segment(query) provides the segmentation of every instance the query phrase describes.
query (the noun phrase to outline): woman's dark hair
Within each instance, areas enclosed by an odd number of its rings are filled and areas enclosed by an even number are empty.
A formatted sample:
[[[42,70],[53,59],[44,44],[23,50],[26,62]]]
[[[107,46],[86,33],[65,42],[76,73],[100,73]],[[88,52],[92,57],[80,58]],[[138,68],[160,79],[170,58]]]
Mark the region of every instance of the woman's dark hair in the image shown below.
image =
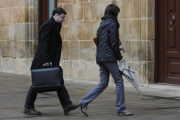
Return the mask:
[[[120,8],[117,6],[113,4],[111,4],[107,6],[105,10],[104,15],[102,18],[103,19],[107,19],[108,16],[112,16],[117,17],[119,12],[120,12]]]
[[[56,13],[60,15],[60,14],[64,14],[67,15],[66,11],[60,7],[58,7],[54,9],[52,13],[52,15],[53,17]]]

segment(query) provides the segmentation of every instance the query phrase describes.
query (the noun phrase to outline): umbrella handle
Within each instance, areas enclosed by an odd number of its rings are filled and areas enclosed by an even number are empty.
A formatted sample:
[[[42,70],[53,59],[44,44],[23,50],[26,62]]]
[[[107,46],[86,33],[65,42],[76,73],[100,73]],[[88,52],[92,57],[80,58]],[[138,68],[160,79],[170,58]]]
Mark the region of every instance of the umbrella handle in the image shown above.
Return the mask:
[[[140,93],[141,96],[144,101],[144,98],[142,94]]]

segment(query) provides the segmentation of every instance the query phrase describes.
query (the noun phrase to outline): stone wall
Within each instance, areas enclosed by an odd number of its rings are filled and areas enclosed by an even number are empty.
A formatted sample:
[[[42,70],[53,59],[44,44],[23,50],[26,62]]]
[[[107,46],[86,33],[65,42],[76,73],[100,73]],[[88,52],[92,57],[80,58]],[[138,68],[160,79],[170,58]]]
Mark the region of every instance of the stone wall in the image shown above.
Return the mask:
[[[92,81],[99,81],[99,68],[95,61],[96,47],[92,40],[96,36],[96,32],[98,28],[106,6],[113,3],[120,7],[121,11],[118,17],[118,20],[121,26],[119,31],[122,45],[126,52],[122,53],[125,59],[130,65],[137,74],[137,77],[139,84],[146,84],[154,82],[154,49],[155,27],[155,0],[58,0],[58,6],[64,8],[67,12],[66,20],[63,26],[61,33],[63,40],[63,47],[62,52],[61,61],[60,65],[63,66],[65,79],[81,80]],[[0,47],[0,72],[10,72],[21,73],[25,74],[30,73],[29,69],[34,55],[37,43],[38,33],[38,0],[0,0]],[[111,82],[113,81],[111,76]],[[125,83],[127,82],[125,79]]]
[[[72,79],[92,81],[99,81],[99,68],[95,61],[96,47],[92,40],[96,35],[97,28],[98,28],[101,21],[101,17],[103,16],[105,8],[108,4],[115,4],[120,7],[121,11],[118,17],[118,20],[121,26],[119,31],[122,45],[126,52],[122,53],[125,59],[130,65],[137,74],[137,77],[139,84],[146,84],[154,82],[154,49],[155,27],[155,14],[155,0],[58,0],[58,6],[64,8],[68,14],[66,18],[66,22],[63,24],[63,28],[61,32],[63,40],[63,50],[61,60],[61,65],[64,70],[64,74],[66,79]],[[125,79],[125,83],[127,82]]]
[[[26,74],[26,73],[30,73],[29,69],[31,64],[32,58],[34,56],[35,48],[35,43],[37,42],[38,34],[38,0],[0,0],[0,17],[1,15],[0,22],[0,71],[3,72],[12,72]]]

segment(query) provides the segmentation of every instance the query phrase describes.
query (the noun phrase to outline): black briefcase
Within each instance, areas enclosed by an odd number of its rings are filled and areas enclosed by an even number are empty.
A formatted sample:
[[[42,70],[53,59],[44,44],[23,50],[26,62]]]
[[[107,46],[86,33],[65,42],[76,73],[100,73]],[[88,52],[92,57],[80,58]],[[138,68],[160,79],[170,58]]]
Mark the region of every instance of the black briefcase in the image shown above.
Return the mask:
[[[35,69],[31,70],[32,83],[32,87],[34,91],[35,90],[38,93],[45,92],[56,91],[60,89],[61,89],[61,85],[63,81],[63,72],[61,67],[59,66],[60,67],[45,68],[39,69]]]

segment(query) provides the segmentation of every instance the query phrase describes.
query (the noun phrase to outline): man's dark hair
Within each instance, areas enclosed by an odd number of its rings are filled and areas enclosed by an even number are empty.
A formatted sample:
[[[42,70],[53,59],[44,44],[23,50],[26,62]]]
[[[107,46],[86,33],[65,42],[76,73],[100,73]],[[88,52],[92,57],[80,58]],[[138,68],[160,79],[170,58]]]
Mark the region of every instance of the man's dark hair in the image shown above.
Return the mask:
[[[58,7],[54,9],[52,13],[52,15],[53,17],[56,13],[60,15],[60,14],[64,14],[67,15],[66,11],[60,7]]]
[[[111,4],[107,6],[105,10],[104,15],[102,18],[103,19],[107,19],[108,16],[112,16],[117,17],[119,12],[120,12],[120,8],[117,6],[113,4]]]

